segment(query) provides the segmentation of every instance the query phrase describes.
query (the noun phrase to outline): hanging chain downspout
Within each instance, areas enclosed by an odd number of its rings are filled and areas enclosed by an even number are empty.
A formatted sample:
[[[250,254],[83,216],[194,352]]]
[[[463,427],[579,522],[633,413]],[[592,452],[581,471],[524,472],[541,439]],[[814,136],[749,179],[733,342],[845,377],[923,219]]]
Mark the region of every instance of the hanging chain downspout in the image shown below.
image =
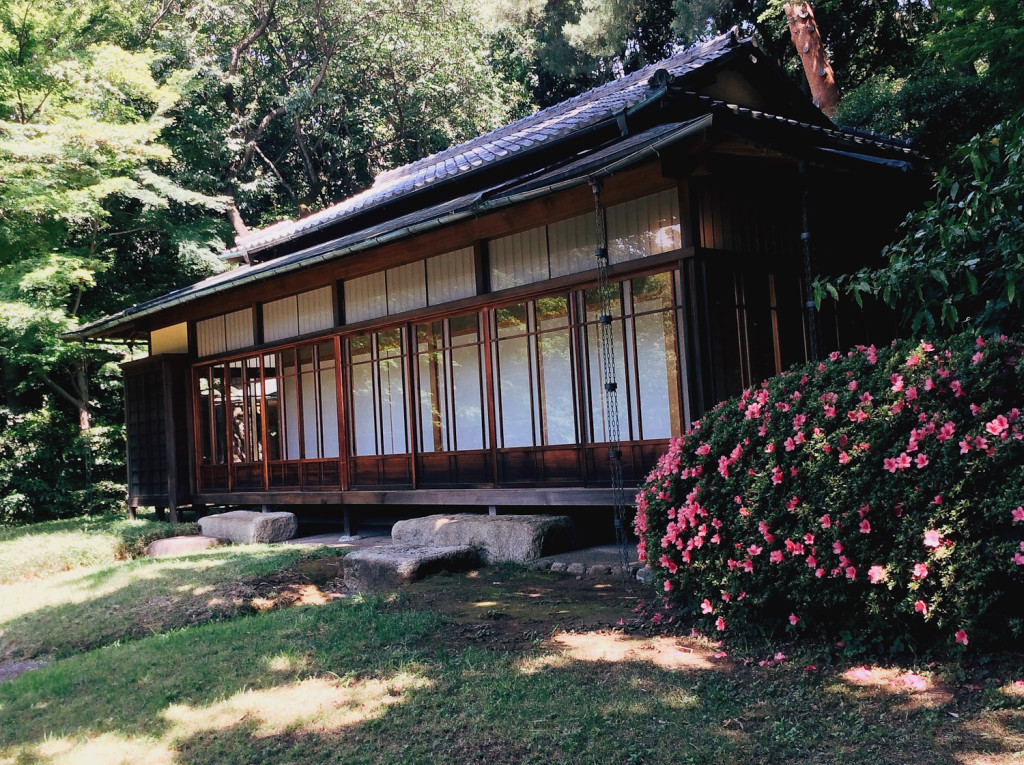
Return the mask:
[[[625,493],[623,483],[622,456],[618,402],[616,364],[612,308],[614,287],[609,283],[608,274],[609,257],[606,225],[600,197],[601,185],[599,181],[592,181],[595,206],[596,239],[597,245],[595,252],[599,269],[599,281],[600,311],[598,319],[599,350],[605,433],[608,449],[611,478],[615,533],[620,555],[620,572],[624,580],[629,579],[629,547]]]

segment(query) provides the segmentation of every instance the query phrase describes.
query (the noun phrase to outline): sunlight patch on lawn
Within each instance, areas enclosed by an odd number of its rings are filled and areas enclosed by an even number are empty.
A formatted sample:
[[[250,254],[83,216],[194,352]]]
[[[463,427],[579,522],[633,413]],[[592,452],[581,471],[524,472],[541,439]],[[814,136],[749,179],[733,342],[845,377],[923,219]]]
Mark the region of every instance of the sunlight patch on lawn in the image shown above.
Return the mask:
[[[678,638],[662,636],[647,638],[633,637],[614,632],[560,633],[554,635],[547,644],[548,648],[555,649],[557,653],[525,660],[522,665],[523,671],[528,674],[548,669],[565,667],[571,661],[619,663],[624,662],[644,663],[670,670],[706,670],[715,668],[709,652],[684,646]]]
[[[990,751],[974,751],[955,753],[956,761],[965,765],[1007,765],[1024,762],[1024,712],[1012,710],[984,711],[977,719],[966,721],[958,733],[959,737],[965,734],[972,740],[986,743],[985,748],[992,747]]]
[[[399,673],[388,678],[347,681],[331,678],[312,678],[269,689],[242,691],[210,705],[198,706],[174,703],[161,714],[168,726],[160,738],[121,736],[108,733],[50,738],[42,742],[0,752],[0,764],[41,761],[63,765],[105,765],[146,763],[152,765],[177,762],[177,749],[182,741],[191,740],[201,734],[243,728],[251,729],[250,736],[269,737],[289,733],[328,734],[380,717],[390,706],[404,702],[409,692],[430,687],[430,680],[410,673]]]
[[[170,765],[176,762],[175,754],[167,742],[144,738],[128,737],[105,733],[84,740],[72,737],[62,737],[50,739],[35,746],[25,748],[8,759],[6,755],[0,754],[0,763],[45,762],[54,765],[136,765],[141,762],[150,765]]]
[[[873,695],[889,695],[902,697],[907,707],[914,708],[935,708],[951,703],[953,696],[951,692],[934,679],[912,672],[891,668],[861,666],[846,670],[841,677],[848,688],[859,689],[862,694]]]
[[[293,731],[316,732],[334,731],[379,717],[388,706],[404,701],[406,692],[429,687],[429,680],[406,673],[401,673],[385,680],[372,679],[348,682],[324,678],[312,678],[288,685],[269,689],[244,691],[210,706],[196,707],[180,704],[170,706],[164,713],[165,719],[171,724],[173,737],[192,736],[199,732],[231,729],[243,723],[254,725],[254,736],[271,736]]]

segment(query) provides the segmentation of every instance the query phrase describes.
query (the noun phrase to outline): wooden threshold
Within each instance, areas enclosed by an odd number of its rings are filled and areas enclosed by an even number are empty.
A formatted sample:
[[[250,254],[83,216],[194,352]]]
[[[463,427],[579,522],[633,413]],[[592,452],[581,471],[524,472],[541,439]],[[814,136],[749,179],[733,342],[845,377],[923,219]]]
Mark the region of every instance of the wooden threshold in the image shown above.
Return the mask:
[[[269,505],[394,505],[531,506],[609,506],[614,504],[613,490],[609,488],[566,488],[541,488],[503,489],[481,488],[455,489],[394,489],[300,492],[211,492],[198,494],[194,501],[199,504],[222,505],[264,504]],[[635,493],[635,486],[626,489],[628,497]]]

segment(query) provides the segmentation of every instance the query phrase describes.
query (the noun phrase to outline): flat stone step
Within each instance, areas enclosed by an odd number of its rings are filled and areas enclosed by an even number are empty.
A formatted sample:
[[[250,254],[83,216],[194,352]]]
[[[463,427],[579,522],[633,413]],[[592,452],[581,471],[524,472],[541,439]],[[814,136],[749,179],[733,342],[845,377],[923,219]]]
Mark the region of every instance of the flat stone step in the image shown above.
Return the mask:
[[[146,547],[146,555],[152,557],[182,555],[197,551],[211,548],[222,544],[220,539],[212,537],[193,535],[189,536],[174,536],[155,540]]]
[[[486,515],[466,514],[441,514],[399,521],[392,527],[392,539],[396,545],[413,546],[437,546],[468,545],[479,548],[485,563],[505,562],[526,563],[549,554],[570,548],[574,535],[572,520],[564,516],[542,515]]]
[[[470,570],[479,567],[482,562],[479,550],[469,545],[436,547],[418,546],[396,546],[367,548],[353,551],[344,557],[345,583],[350,589],[361,591],[392,588],[408,584],[444,571],[452,573]]]
[[[262,512],[240,510],[206,516],[199,520],[202,536],[228,540],[235,543],[270,543],[281,542],[291,539],[296,533],[298,526],[297,519],[294,513],[286,512]]]

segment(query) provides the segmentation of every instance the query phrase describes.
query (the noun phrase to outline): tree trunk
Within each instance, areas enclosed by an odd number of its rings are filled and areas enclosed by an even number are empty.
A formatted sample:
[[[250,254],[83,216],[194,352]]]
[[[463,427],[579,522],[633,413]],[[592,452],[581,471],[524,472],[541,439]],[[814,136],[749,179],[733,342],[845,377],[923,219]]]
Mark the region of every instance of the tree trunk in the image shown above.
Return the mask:
[[[786,3],[784,8],[788,21],[791,37],[801,59],[814,103],[827,115],[832,116],[839,101],[839,93],[835,80],[833,71],[826,57],[820,33],[810,3],[799,5],[793,5]]]
[[[79,364],[76,372],[79,397],[78,405],[79,425],[82,432],[85,433],[89,431],[91,427],[91,418],[88,406],[89,401],[88,392],[88,383],[87,366],[84,358]]]

